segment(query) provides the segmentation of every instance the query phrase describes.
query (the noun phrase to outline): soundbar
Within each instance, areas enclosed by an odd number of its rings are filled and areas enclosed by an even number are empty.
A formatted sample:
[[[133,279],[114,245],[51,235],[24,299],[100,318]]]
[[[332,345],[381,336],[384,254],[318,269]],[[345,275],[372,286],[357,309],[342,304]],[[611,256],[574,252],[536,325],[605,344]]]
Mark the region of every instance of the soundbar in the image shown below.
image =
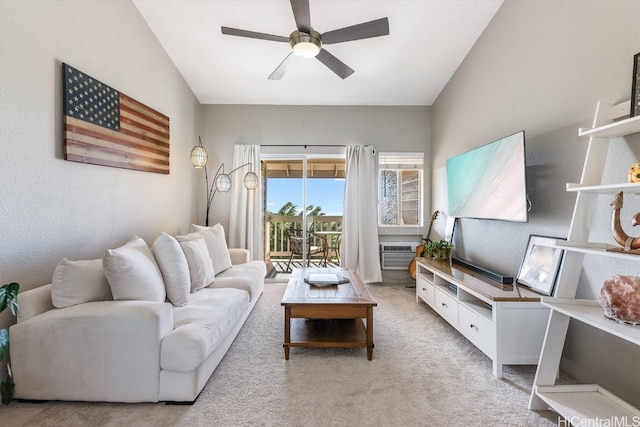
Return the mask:
[[[493,271],[481,266],[479,266],[468,261],[453,257],[452,258],[453,262],[467,268],[501,284],[513,284],[513,277],[509,276]]]

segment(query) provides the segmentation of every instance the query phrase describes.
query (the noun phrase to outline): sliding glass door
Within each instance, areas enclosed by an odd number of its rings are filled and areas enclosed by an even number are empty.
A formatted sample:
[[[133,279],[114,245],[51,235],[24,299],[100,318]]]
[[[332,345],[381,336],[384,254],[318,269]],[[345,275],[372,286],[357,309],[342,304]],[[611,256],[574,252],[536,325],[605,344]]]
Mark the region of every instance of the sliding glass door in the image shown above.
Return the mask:
[[[286,279],[293,269],[308,266],[316,267],[333,266],[339,265],[339,236],[342,225],[342,209],[344,194],[344,157],[303,155],[272,155],[263,157],[264,191],[265,259],[271,271],[269,277]]]

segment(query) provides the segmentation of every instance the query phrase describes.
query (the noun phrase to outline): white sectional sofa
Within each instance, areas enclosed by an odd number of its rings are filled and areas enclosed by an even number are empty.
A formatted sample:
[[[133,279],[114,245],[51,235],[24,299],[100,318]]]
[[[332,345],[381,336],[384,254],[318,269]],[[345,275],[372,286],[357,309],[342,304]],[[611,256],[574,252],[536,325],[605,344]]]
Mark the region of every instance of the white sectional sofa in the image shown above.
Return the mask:
[[[21,293],[17,296],[21,312],[16,325],[10,327],[10,351],[16,399],[130,402],[193,402],[226,353],[264,289],[265,262],[250,261],[248,250],[227,249],[222,226],[209,228],[194,226],[190,235],[173,237],[162,233],[150,249],[142,239],[135,237],[119,248],[107,251],[103,259],[80,261],[61,260],[53,276],[51,284]]]

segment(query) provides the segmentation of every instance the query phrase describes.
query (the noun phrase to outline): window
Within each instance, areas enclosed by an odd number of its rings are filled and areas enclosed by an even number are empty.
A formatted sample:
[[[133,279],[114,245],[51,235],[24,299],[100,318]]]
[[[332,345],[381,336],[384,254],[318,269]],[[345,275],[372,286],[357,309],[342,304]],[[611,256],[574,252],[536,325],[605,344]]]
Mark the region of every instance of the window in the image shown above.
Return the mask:
[[[379,226],[422,226],[422,210],[423,153],[380,153],[379,158],[378,187],[378,216]]]

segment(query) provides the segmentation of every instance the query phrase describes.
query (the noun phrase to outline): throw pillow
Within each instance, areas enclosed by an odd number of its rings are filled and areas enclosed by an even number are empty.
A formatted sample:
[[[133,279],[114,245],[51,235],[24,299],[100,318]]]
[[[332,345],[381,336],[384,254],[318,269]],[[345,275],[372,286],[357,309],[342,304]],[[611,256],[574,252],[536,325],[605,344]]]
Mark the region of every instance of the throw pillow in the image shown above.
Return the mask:
[[[135,236],[122,247],[107,250],[103,258],[103,263],[105,274],[110,285],[114,300],[135,300],[165,302],[166,296],[166,291],[161,273],[150,249],[142,238]]]
[[[218,274],[232,267],[231,259],[226,241],[224,228],[221,224],[217,224],[211,227],[205,227],[192,224],[191,233],[202,236],[205,240],[211,258],[217,275]]]
[[[179,243],[185,255],[189,268],[191,282],[191,292],[194,292],[202,288],[207,286],[215,281],[215,271],[208,252],[204,239],[200,238]]]
[[[110,287],[105,275],[102,263],[102,259],[71,261],[65,258],[57,266],[52,277],[51,296],[53,305],[58,308],[62,308],[93,301],[113,300]]]
[[[183,306],[187,304],[190,291],[190,272],[186,257],[178,241],[173,237],[166,233],[161,233],[156,239],[153,244],[151,250],[159,267],[163,277],[165,285],[167,297],[172,304],[176,306]]]

